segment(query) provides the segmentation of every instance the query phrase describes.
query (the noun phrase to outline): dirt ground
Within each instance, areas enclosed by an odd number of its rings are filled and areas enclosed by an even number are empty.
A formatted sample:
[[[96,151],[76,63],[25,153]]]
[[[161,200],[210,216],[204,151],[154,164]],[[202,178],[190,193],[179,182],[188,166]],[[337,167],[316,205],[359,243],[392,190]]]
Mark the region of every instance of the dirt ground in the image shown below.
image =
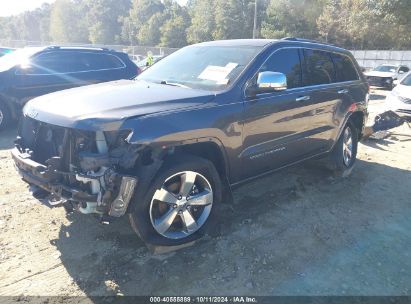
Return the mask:
[[[50,208],[33,198],[15,171],[9,154],[16,131],[11,130],[0,134],[0,295],[85,295],[89,296],[121,294],[128,295],[411,295],[411,128],[404,126],[393,130],[388,138],[377,141],[368,140],[359,146],[359,159],[351,177],[347,179],[335,179],[326,171],[311,163],[287,169],[236,189],[234,203],[221,218],[221,234],[216,238],[208,237],[191,247],[172,253],[154,256],[133,233],[126,219],[120,219],[108,226],[99,224],[94,217],[78,214],[66,215],[63,208]],[[382,107],[385,91],[376,91],[369,109],[376,114]]]

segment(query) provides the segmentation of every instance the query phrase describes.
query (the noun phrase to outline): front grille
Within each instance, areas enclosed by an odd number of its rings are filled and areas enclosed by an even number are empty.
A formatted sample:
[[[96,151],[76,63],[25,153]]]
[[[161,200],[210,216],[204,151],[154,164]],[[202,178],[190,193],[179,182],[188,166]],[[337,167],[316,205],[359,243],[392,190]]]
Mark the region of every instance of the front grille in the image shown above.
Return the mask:
[[[371,81],[378,82],[382,80],[380,77],[376,77],[372,76],[371,77],[367,77],[367,80]]]
[[[20,127],[20,133],[22,148],[32,150],[32,159],[44,165],[45,161],[53,157],[61,156],[64,149],[63,147],[66,129],[37,121],[25,116],[22,120]]]
[[[18,144],[22,150],[26,151],[27,150],[31,151],[32,159],[37,162],[43,164],[49,159],[56,156],[63,158],[65,155],[70,156],[65,158],[65,163],[77,163],[76,156],[80,151],[96,152],[95,137],[95,133],[90,131],[85,131],[61,127],[34,120],[34,119],[25,116],[21,121],[19,131],[20,140],[18,140]]]
[[[384,78],[373,76],[369,76],[368,78],[367,76],[367,81],[371,84],[381,85],[384,81]]]
[[[48,167],[54,174],[53,181],[63,183],[67,186],[82,190],[83,191],[88,191],[89,186],[86,184],[77,180],[75,176],[76,172],[80,172],[79,152],[96,152],[95,132],[66,128],[57,126],[34,120],[25,116],[20,122],[19,131],[19,137],[16,142],[17,148],[22,152],[29,153],[32,160]]]

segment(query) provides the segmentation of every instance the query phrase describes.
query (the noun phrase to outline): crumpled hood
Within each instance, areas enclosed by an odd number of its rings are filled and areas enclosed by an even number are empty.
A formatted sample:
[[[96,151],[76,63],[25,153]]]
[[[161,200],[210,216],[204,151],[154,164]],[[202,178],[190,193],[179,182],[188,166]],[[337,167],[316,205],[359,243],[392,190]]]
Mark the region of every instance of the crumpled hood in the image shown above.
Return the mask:
[[[380,77],[395,77],[396,75],[397,74],[393,72],[389,72],[373,71],[369,71],[364,73],[365,76]]]
[[[137,80],[123,80],[87,86],[56,92],[36,98],[27,103],[23,110],[24,115],[43,122],[59,126],[93,130],[116,130],[127,118],[161,112],[199,106],[210,101],[216,96],[212,93],[205,91],[151,83]]]

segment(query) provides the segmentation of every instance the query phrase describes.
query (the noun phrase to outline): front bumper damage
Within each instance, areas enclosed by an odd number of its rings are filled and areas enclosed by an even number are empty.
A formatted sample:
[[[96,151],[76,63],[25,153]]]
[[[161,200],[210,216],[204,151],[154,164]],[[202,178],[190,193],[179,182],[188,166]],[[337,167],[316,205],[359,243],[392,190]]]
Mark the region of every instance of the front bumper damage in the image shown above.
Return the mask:
[[[372,86],[384,88],[392,88],[394,80],[392,77],[385,77],[371,76],[367,76],[366,79],[370,86]]]
[[[50,201],[52,205],[70,203],[77,207],[80,212],[85,213],[96,213],[115,217],[119,217],[125,214],[129,205],[138,182],[137,177],[121,174],[109,168],[102,167],[96,172],[90,171],[85,174],[77,172],[65,172],[59,170],[61,159],[58,157],[54,157],[48,160],[44,165],[33,160],[30,153],[23,151],[17,147],[12,150],[12,157],[15,163],[17,169],[23,180],[30,184],[42,189],[49,193],[53,200]],[[68,183],[69,180],[76,181],[75,183]]]

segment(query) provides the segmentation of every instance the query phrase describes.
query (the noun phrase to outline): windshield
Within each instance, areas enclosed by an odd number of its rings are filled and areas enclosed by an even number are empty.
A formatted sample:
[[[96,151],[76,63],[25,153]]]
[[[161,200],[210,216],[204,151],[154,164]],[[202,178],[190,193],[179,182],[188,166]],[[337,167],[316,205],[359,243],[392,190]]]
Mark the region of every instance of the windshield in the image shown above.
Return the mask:
[[[157,83],[180,85],[191,88],[215,91],[224,89],[237,78],[251,60],[260,52],[261,48],[252,46],[189,46],[178,51],[163,59],[138,76],[136,79]]]
[[[30,57],[39,51],[43,49],[44,48],[29,47],[31,48],[25,48],[17,50],[11,53],[7,54],[0,58],[0,72],[9,70],[10,69],[19,64],[27,62]]]
[[[396,72],[396,67],[394,66],[384,65],[380,65],[382,66],[379,66],[374,69],[375,71],[386,72]]]
[[[401,82],[400,84],[403,85],[407,86],[411,86],[411,73],[409,73]]]

